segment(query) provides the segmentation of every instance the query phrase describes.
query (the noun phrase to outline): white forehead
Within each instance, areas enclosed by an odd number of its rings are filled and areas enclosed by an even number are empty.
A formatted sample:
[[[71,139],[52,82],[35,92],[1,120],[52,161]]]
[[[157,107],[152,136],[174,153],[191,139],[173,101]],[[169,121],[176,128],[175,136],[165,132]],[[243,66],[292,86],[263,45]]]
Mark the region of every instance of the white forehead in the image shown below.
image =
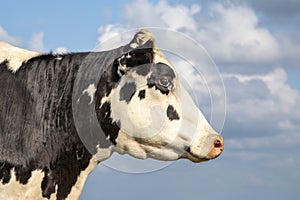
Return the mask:
[[[16,72],[19,69],[23,62],[25,62],[32,58],[37,56],[41,54],[38,52],[31,51],[16,47],[4,42],[1,42],[0,40],[0,63],[1,63],[6,60],[8,61],[8,67],[12,72]]]

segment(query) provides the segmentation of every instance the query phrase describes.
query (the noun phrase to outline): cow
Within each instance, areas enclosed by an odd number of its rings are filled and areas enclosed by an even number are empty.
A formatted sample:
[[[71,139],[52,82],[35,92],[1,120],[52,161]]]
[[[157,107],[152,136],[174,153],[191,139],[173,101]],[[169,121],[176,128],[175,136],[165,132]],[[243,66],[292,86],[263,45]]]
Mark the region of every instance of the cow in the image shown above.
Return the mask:
[[[223,152],[224,144],[222,136],[214,131],[181,83],[174,67],[158,48],[152,33],[146,29],[140,29],[129,43],[112,50],[100,52],[85,52],[58,54],[52,53],[44,54],[19,48],[3,42],[0,42],[0,199],[78,199],[88,175],[100,162],[106,160],[115,152],[122,154],[128,154],[139,159],[145,159],[149,158],[168,161],[184,158],[196,162],[206,161],[217,157]]]

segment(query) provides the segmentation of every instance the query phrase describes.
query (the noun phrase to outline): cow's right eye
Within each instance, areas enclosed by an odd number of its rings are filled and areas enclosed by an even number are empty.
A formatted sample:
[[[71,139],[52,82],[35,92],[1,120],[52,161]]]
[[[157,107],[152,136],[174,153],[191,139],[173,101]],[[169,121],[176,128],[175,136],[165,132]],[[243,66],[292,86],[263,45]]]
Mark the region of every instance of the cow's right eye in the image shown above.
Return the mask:
[[[165,77],[164,77],[160,79],[159,78],[159,83],[160,85],[165,87],[168,88],[171,84],[169,80]]]
[[[171,80],[169,79],[171,78],[169,78],[165,76],[166,77],[163,77],[159,79],[158,80],[158,86],[160,89],[167,90],[171,90],[173,88],[173,84]]]

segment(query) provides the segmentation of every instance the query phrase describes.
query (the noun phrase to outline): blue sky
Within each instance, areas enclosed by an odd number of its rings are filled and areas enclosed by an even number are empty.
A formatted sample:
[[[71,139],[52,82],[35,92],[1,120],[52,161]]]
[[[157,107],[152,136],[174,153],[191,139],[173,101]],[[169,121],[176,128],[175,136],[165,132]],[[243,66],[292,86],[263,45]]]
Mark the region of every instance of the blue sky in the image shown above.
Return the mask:
[[[223,79],[226,92],[226,117],[224,127],[222,131],[226,144],[224,153],[217,159],[206,163],[196,164],[184,160],[178,161],[163,169],[152,173],[133,174],[116,171],[100,164],[89,177],[82,195],[81,200],[100,199],[173,199],[219,199],[230,200],[239,199],[250,200],[271,199],[275,200],[288,199],[297,199],[300,194],[300,156],[297,151],[300,140],[300,69],[299,63],[300,47],[300,2],[291,0],[283,1],[278,0],[224,1],[154,1],[144,0],[122,1],[49,1],[39,2],[30,0],[26,1],[9,0],[1,3],[0,22],[0,39],[22,47],[44,52],[55,51],[62,49],[69,51],[93,51],[99,43],[115,33],[142,27],[161,27],[180,32],[192,38],[206,49],[216,64]],[[203,100],[201,108],[206,116],[209,116],[210,105]],[[201,88],[195,87],[196,92],[201,96]]]

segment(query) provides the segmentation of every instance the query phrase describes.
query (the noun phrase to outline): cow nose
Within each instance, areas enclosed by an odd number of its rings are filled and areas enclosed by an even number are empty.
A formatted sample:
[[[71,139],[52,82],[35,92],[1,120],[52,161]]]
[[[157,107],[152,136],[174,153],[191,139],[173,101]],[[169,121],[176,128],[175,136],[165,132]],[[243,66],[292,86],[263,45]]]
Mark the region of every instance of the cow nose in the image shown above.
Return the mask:
[[[222,152],[224,148],[224,142],[222,137],[220,136],[218,136],[214,141],[213,146],[211,150],[207,156],[207,159],[213,159],[218,157]]]
[[[220,139],[216,139],[218,140],[215,140],[214,145],[215,148],[222,148],[223,147],[223,143]]]

